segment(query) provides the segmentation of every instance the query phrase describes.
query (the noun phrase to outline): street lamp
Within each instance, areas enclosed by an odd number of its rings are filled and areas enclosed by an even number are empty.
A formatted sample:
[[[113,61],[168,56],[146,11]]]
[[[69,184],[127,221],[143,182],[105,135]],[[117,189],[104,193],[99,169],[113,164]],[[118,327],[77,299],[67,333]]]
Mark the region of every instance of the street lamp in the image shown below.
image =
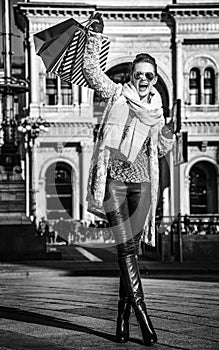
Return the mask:
[[[29,117],[22,118],[19,123],[18,130],[19,131],[25,135],[25,139],[27,139],[28,143],[30,144],[32,143],[33,145],[35,140],[38,136],[39,138],[40,133],[43,133],[48,131],[49,123],[47,122],[40,116],[36,119],[32,118],[28,116]]]
[[[25,167],[26,189],[26,215],[28,216],[33,215],[35,218],[35,196],[33,188],[33,173],[32,169],[33,163],[33,148],[35,144],[35,139],[39,137],[41,133],[42,134],[47,132],[49,127],[49,123],[40,116],[36,119],[32,117],[28,116],[21,119],[18,126],[17,130],[24,135],[25,157]]]

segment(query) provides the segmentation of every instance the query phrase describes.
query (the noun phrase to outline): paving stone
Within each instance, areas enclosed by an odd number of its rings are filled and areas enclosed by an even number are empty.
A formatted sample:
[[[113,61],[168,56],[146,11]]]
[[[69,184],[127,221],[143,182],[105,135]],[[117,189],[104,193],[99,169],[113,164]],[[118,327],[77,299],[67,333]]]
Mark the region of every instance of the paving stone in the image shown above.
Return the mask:
[[[140,331],[134,313],[131,314],[130,323],[130,341],[126,344],[116,344],[115,339],[115,334],[118,294],[118,277],[73,276],[55,275],[50,269],[47,276],[45,269],[42,274],[16,274],[16,267],[13,267],[11,277],[9,273],[7,278],[0,276],[0,350],[77,350],[85,349],[106,350],[123,349],[136,350],[146,348],[142,343]],[[148,310],[158,335],[158,344],[154,345],[154,350],[209,350],[219,350],[219,316],[218,312],[219,290],[219,283],[215,282],[184,280],[143,278],[142,281]],[[18,271],[22,268],[18,266]]]

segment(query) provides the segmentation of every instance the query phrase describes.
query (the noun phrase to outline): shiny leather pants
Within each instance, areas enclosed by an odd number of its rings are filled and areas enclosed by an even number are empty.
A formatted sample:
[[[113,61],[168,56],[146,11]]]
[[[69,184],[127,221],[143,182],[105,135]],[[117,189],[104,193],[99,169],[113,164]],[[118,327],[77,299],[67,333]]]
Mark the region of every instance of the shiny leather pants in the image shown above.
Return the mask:
[[[150,204],[150,183],[124,183],[107,177],[106,189],[104,203],[104,207],[109,224],[113,231],[118,254],[118,259],[133,254],[138,255],[138,250],[139,242],[146,217]]]

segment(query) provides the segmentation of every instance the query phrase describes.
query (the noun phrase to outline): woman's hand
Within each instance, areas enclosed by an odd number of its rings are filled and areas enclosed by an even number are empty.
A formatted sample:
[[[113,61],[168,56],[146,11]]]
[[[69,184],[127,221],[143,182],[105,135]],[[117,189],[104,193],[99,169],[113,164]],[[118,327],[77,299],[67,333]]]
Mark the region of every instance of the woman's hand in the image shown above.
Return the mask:
[[[173,137],[173,123],[171,122],[169,123],[164,125],[162,129],[161,130],[162,135],[167,138],[170,139],[174,138]]]
[[[102,16],[98,11],[93,17],[93,13],[89,19],[89,22],[93,23],[90,25],[88,25],[89,29],[93,30],[94,32],[101,33],[103,32],[104,25],[103,21]]]

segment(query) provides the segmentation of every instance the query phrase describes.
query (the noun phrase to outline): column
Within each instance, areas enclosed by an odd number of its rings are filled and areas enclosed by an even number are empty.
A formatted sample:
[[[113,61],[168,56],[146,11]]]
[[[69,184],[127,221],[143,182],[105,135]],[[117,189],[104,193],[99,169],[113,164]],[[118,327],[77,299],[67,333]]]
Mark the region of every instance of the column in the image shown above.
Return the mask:
[[[218,213],[219,211],[219,175],[217,175],[217,201]]]
[[[176,38],[176,78],[176,96],[177,98],[182,100],[183,102],[183,88],[184,84],[183,67],[183,60],[182,43],[182,39],[180,38]]]
[[[61,84],[61,80],[58,76],[57,81],[57,101],[58,99],[57,103],[58,105],[62,105],[62,95]]]
[[[83,104],[87,104],[88,97],[87,92],[87,88],[85,87],[81,87],[81,103]]]
[[[219,104],[219,73],[216,73],[215,80],[215,104]]]
[[[201,99],[200,103],[203,104],[204,104],[204,71],[203,66],[201,70],[200,68],[200,87]]]
[[[30,61],[31,69],[31,75],[30,79],[31,83],[31,101],[29,101],[33,104],[38,104],[39,102],[38,96],[39,92],[39,82],[38,61],[40,58],[37,57],[35,51],[33,39],[33,38],[31,35],[30,42],[30,51],[31,63]]]
[[[73,105],[75,106],[79,104],[79,87],[76,85],[74,83],[72,87],[73,91]]]
[[[81,219],[85,219],[86,220],[88,216],[87,213],[87,200],[86,202],[87,188],[89,171],[90,163],[92,152],[91,142],[81,142],[80,144],[81,148],[80,159],[80,168],[81,177],[80,175],[81,180],[80,187],[80,197],[81,215]]]
[[[176,82],[176,97],[177,99],[181,99],[181,112],[182,114],[183,106],[183,89],[184,85],[183,66],[183,60],[182,43],[182,39],[180,38],[176,38],[176,75],[177,73]],[[181,174],[181,168],[180,164],[176,167],[178,167],[178,198],[176,198],[176,200],[178,199],[178,212],[177,214],[181,212],[181,197],[182,199],[181,193],[182,195],[181,188],[181,183],[182,179]],[[183,120],[183,116],[181,113],[181,117]]]
[[[29,217],[30,215],[30,176],[29,172],[30,166],[29,152],[28,137],[29,136],[25,135],[25,176],[26,194],[26,216]]]
[[[37,151],[39,147],[39,141],[36,139],[35,138],[32,148],[32,199],[31,208],[31,212],[36,218],[36,194],[38,186],[38,170],[39,164],[37,161]]]
[[[183,202],[184,206],[182,211],[182,215],[186,215],[185,214],[189,215],[190,213],[190,178],[189,176],[184,178],[184,189]]]

